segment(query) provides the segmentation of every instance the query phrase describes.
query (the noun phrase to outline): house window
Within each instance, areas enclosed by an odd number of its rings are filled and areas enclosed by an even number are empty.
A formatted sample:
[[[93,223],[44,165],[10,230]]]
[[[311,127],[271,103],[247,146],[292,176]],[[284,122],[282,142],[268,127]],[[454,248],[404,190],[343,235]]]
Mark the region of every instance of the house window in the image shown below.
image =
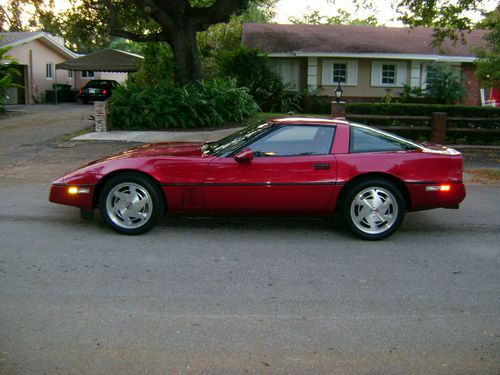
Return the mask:
[[[331,85],[329,86],[337,85],[339,82],[346,86],[357,86],[358,82],[358,60],[343,60],[323,59],[322,62],[322,85]]]
[[[53,79],[53,63],[47,63],[46,66],[46,79],[50,80]]]
[[[401,61],[372,61],[371,74],[371,87],[402,87],[406,84],[408,84],[407,79],[408,74],[407,71],[407,62]]]
[[[382,79],[381,83],[384,84],[394,84],[396,81],[396,66],[392,64],[383,64],[382,67]]]
[[[68,78],[73,78],[73,70],[68,70]]]
[[[347,77],[347,64],[343,63],[334,63],[333,66],[333,82],[337,82],[346,83]]]
[[[279,76],[285,84],[289,85],[289,89],[294,90],[299,90],[300,74],[300,62],[295,60],[271,60],[271,67]]]
[[[88,79],[93,78],[94,78],[94,71],[93,71],[86,70],[81,72],[81,77],[84,78]]]

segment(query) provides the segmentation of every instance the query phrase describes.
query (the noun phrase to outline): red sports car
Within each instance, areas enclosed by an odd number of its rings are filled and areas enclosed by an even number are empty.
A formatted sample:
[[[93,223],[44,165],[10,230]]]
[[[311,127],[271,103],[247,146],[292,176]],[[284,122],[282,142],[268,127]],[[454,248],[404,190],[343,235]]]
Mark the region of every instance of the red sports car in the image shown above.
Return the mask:
[[[244,129],[218,141],[205,143],[174,142],[145,145],[88,163],[76,171],[53,182],[49,198],[51,202],[80,207],[83,217],[91,218],[95,208],[99,208],[106,222],[115,230],[124,234],[139,234],[151,229],[165,212],[185,214],[226,215],[230,214],[303,216],[308,215],[330,215],[340,211],[350,231],[363,239],[376,240],[389,236],[401,225],[405,212],[436,208],[457,208],[466,195],[462,178],[462,154],[452,149],[438,145],[416,143],[370,127],[345,121],[313,118],[284,118],[270,120],[262,125]]]

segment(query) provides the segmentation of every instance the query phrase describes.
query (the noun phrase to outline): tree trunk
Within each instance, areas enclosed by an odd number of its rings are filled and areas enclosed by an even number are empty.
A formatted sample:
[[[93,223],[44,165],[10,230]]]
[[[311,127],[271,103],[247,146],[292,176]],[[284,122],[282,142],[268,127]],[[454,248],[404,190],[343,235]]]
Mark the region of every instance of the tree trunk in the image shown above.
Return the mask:
[[[200,59],[198,52],[196,36],[196,31],[189,27],[182,32],[178,32],[173,35],[171,41],[171,47],[172,47],[177,67],[176,72],[176,83],[183,85],[199,81],[201,77]]]

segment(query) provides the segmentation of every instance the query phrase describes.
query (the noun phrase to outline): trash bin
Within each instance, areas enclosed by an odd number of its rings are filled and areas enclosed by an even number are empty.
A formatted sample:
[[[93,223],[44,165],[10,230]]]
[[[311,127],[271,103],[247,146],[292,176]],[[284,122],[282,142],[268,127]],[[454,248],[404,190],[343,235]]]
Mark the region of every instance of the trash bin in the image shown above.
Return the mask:
[[[57,94],[57,101],[60,102],[69,102],[71,99],[71,85],[58,83],[54,83],[52,86],[55,92],[56,90]]]

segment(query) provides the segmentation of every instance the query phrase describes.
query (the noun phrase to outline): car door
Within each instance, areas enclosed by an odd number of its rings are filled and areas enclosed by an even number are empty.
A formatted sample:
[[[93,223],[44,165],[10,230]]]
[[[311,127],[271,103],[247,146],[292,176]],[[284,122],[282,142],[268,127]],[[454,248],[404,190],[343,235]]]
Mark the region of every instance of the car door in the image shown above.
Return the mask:
[[[234,213],[285,213],[308,214],[325,212],[334,188],[336,173],[336,163],[331,151],[335,130],[335,126],[313,125],[284,125],[236,151],[229,156],[216,158],[208,165],[204,180],[203,188],[206,207],[208,211]],[[243,150],[250,150],[253,157],[237,161],[234,156]]]

